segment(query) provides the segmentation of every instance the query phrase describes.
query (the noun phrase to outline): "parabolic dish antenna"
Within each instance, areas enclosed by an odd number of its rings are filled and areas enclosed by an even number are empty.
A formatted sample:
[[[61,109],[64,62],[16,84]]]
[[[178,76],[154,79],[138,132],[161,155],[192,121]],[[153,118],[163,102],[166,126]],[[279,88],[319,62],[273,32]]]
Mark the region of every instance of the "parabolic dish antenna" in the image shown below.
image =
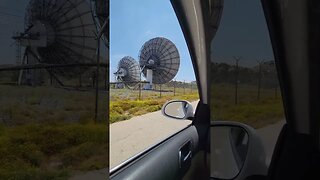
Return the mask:
[[[95,62],[97,44],[95,39],[95,35],[97,30],[92,17],[92,14],[89,3],[85,0],[30,0],[25,17],[25,31],[18,36],[13,38],[21,42],[21,46],[26,46],[26,53],[31,54],[36,59],[34,63],[57,64],[66,64],[91,63]],[[76,67],[74,68],[55,68],[50,70],[52,73],[66,77],[72,77],[81,74],[89,68],[83,67]]]
[[[140,80],[140,68],[138,62],[133,58],[129,56],[125,56],[119,61],[118,66],[117,72],[114,73],[118,82],[123,82],[125,85],[132,86],[136,85]]]
[[[168,82],[172,80],[176,75],[178,71],[180,64],[180,60],[179,53],[175,45],[169,40],[165,38],[161,37],[157,37],[150,40],[145,43],[142,47],[139,54],[139,61],[141,69],[143,74],[152,85],[152,83],[159,84],[163,84]]]

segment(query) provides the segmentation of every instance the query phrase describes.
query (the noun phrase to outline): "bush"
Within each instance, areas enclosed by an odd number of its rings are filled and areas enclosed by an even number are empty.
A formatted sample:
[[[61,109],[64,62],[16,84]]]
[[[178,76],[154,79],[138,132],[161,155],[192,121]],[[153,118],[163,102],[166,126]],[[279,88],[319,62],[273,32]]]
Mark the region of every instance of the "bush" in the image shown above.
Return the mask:
[[[88,142],[87,142],[72,148],[62,154],[62,161],[65,167],[76,167],[73,169],[84,170],[95,170],[104,168],[108,166],[107,161],[108,161],[107,152],[106,154],[107,148],[108,147],[104,144]]]
[[[180,99],[192,101],[199,99],[198,93],[194,91],[194,93],[177,96],[168,95],[161,98],[152,94],[142,100],[134,100],[122,99],[115,95],[116,96],[110,99],[114,100],[110,102],[109,122],[112,123],[120,121],[127,120],[134,116],[137,116],[156,111],[161,110],[161,108],[166,101],[173,99]]]
[[[90,170],[94,167],[104,168],[108,166],[108,159],[106,155],[108,144],[108,126],[105,124],[95,124],[91,123],[83,124],[75,124],[58,123],[51,125],[32,124],[8,128],[2,126],[0,140],[0,179],[11,179],[7,177],[15,177],[15,179],[66,179],[69,175],[69,171],[76,170],[82,170],[86,171]],[[101,160],[97,161],[92,161],[90,166],[84,166],[84,162],[95,158]]]

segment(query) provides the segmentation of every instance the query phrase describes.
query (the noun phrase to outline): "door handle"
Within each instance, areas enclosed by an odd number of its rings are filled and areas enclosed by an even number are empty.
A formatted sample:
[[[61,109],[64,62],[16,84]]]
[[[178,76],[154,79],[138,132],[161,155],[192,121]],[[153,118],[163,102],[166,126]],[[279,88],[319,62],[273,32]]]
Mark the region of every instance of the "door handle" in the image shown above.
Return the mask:
[[[183,163],[189,159],[190,157],[191,159],[191,154],[192,154],[191,150],[190,150],[187,155],[183,158]]]
[[[185,165],[189,164],[190,161],[191,163],[192,153],[192,145],[191,141],[186,142],[180,149],[179,152],[179,164],[180,168],[184,167]]]

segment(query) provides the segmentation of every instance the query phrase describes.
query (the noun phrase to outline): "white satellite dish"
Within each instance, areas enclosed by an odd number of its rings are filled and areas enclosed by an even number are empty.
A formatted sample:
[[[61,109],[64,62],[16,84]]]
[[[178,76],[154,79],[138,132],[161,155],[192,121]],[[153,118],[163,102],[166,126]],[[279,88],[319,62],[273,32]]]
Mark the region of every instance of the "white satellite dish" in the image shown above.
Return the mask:
[[[158,37],[150,40],[145,43],[142,47],[139,54],[139,59],[140,67],[142,70],[143,75],[144,75],[149,83],[145,87],[145,89],[152,89],[153,84],[164,84],[172,80],[176,75],[179,69],[180,63],[180,58],[179,53],[174,43],[167,39],[162,37]]]

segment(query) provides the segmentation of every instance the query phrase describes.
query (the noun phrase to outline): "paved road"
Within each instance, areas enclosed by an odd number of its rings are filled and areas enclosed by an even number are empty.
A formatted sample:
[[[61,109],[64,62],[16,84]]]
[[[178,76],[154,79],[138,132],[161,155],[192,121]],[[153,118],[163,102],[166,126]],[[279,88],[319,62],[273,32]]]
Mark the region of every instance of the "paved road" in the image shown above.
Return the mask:
[[[257,128],[257,132],[262,139],[266,152],[267,157],[266,162],[269,166],[271,159],[274,148],[275,145],[280,132],[285,122],[284,120],[282,121],[278,121],[280,122],[258,129]]]
[[[150,113],[144,115],[131,118],[130,120],[114,123],[110,125],[110,161],[109,159],[111,169],[116,166],[133,156],[164,139],[187,126],[192,121],[186,120],[176,120],[166,117],[162,115],[161,110],[156,112]],[[197,101],[192,103],[195,110]]]

